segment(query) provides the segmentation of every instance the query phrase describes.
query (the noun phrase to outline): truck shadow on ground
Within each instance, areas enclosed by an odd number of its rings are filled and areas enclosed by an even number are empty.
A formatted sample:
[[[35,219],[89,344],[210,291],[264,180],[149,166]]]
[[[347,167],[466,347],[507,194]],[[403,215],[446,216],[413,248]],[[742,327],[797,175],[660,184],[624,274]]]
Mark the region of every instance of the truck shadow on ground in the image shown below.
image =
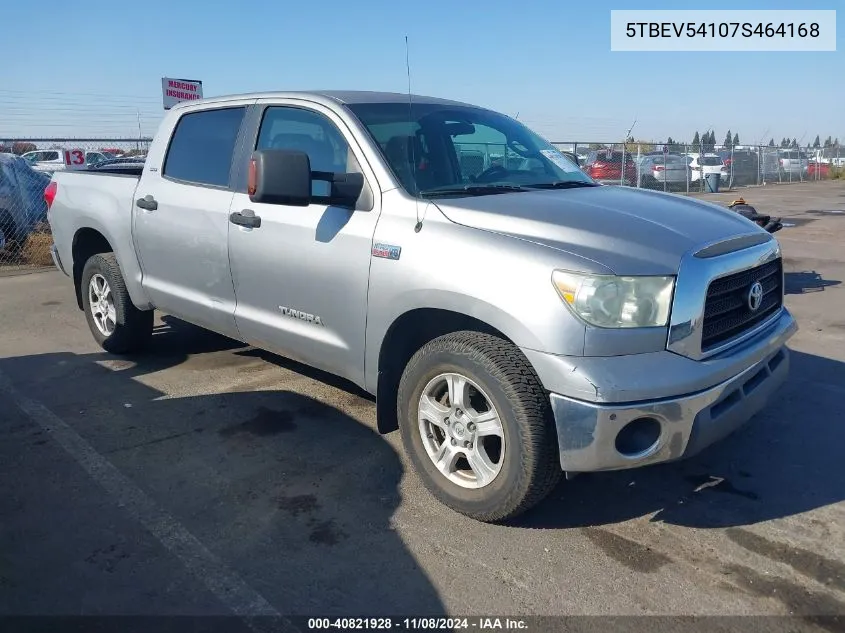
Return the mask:
[[[792,351],[790,377],[777,399],[743,428],[694,458],[675,463],[617,472],[589,474],[562,483],[542,505],[510,523],[513,527],[560,528],[606,525],[654,513],[653,520],[686,526],[708,528],[745,525],[797,514],[845,500],[845,479],[841,475],[841,447],[845,442],[845,426],[831,423],[841,417],[839,402],[845,393],[845,363]],[[347,393],[355,403],[372,407],[373,398],[348,381],[279,356],[206,331],[171,317],[163,317],[164,326],[155,334],[150,352],[133,359],[142,374],[180,364],[198,370],[231,364],[254,363],[276,366],[333,386]],[[366,453],[383,445],[373,433],[358,450]]]
[[[193,370],[217,369],[231,367],[249,372],[259,370],[264,362],[294,372],[302,376],[325,383],[364,399],[374,402],[374,397],[347,380],[323,371],[248,345],[204,329],[168,315],[161,315],[159,324],[155,326],[150,344],[143,353],[122,357],[125,362],[131,362],[139,369],[148,373],[182,365]]]
[[[79,433],[87,442],[270,601],[279,612],[292,615],[445,614],[439,595],[389,522],[400,501],[398,486],[404,470],[392,447],[348,412],[288,389],[180,395],[178,387],[165,391],[149,386],[152,373],[172,366],[199,370],[243,345],[167,318],[153,338],[149,354],[123,359],[104,354],[53,353],[0,360],[0,369],[21,393],[37,399]],[[19,583],[21,595],[7,602],[34,614],[54,607],[57,593],[64,602],[85,601],[85,609],[110,614],[127,598],[124,579],[138,590],[128,611],[157,608],[145,590],[171,586],[171,578],[150,576],[167,551],[123,542],[119,562],[98,570],[90,565],[93,543],[85,522],[120,523],[106,515],[84,517],[84,511],[64,512],[34,491],[13,490],[0,491],[0,508],[6,495],[31,500],[11,516],[6,535],[19,534],[17,544],[0,535],[3,553],[22,552],[20,561],[10,562],[3,585],[13,594]],[[103,493],[34,423],[3,430],[0,437],[11,453],[23,455],[18,466],[24,472],[44,460],[91,485],[69,485],[55,494],[72,497],[73,507],[85,507],[84,498]],[[67,566],[51,563],[40,572],[29,563],[40,551],[63,551]],[[56,592],[25,592],[25,577],[43,573],[43,587],[56,586]],[[197,604],[194,595],[170,595],[178,613],[180,604]],[[117,533],[95,547],[112,553]],[[229,362],[246,364],[262,362],[248,355]],[[25,537],[36,525],[40,541]],[[115,499],[110,513],[123,514]],[[199,581],[191,591],[207,592]],[[201,383],[191,378],[188,391]],[[337,407],[347,408],[342,396]]]
[[[625,471],[589,474],[562,483],[546,501],[513,524],[523,527],[555,529],[606,525],[653,514],[652,521],[697,528],[716,528],[747,525],[806,512],[845,500],[845,479],[842,475],[842,449],[845,439],[841,402],[845,392],[845,363],[792,351],[790,377],[778,397],[743,428],[689,460]]]
[[[821,274],[815,271],[803,271],[799,272],[786,272],[784,275],[785,289],[785,294],[803,294],[824,291],[827,287],[840,285],[842,281],[836,280],[824,279]]]

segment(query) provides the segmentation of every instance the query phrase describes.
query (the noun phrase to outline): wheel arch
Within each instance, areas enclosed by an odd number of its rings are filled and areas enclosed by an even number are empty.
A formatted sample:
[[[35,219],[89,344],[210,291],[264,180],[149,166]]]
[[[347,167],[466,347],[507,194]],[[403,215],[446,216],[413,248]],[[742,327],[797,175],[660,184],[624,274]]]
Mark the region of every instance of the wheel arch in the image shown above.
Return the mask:
[[[380,433],[388,433],[398,428],[396,405],[399,382],[405,367],[413,355],[426,343],[440,336],[460,331],[475,331],[489,334],[513,344],[511,339],[498,328],[479,318],[444,308],[415,308],[404,312],[395,318],[387,329],[379,347],[375,393],[377,402],[377,428]]]
[[[79,309],[83,310],[81,282],[83,269],[88,259],[94,255],[101,253],[114,252],[114,248],[106,236],[97,229],[90,227],[82,227],[75,232],[72,242],[72,274],[77,302]]]

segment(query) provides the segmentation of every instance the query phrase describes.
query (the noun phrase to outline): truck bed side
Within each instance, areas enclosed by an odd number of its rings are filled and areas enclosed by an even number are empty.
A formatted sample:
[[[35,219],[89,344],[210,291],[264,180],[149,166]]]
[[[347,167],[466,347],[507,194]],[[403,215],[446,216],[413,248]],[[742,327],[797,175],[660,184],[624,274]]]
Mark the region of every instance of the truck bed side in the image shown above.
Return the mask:
[[[64,271],[77,282],[82,273],[82,268],[90,255],[105,250],[113,250],[121,268],[128,291],[134,304],[140,308],[150,307],[141,285],[141,270],[136,254],[132,237],[132,217],[135,192],[141,175],[132,173],[115,174],[92,171],[61,171],[54,174],[52,180],[58,186],[55,199],[48,213],[48,218],[53,234],[54,243]]]

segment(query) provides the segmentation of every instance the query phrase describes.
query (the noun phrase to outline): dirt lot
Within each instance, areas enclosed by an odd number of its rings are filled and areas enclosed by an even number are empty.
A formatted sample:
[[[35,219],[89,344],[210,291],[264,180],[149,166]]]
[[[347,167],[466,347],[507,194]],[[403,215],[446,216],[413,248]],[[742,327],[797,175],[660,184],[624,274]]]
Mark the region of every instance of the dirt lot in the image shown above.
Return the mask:
[[[0,614],[406,614],[845,614],[845,287],[845,182],[746,189],[742,195],[762,212],[783,215],[790,225],[779,233],[787,266],[787,304],[798,319],[791,378],[775,402],[740,432],[691,461],[633,471],[586,476],[562,484],[543,505],[511,526],[485,526],[448,511],[425,493],[403,457],[397,435],[377,436],[373,401],[347,384],[286,360],[200,330],[165,316],[158,324],[151,353],[129,359],[114,358],[97,349],[74,302],[70,281],[57,271],[0,277]]]

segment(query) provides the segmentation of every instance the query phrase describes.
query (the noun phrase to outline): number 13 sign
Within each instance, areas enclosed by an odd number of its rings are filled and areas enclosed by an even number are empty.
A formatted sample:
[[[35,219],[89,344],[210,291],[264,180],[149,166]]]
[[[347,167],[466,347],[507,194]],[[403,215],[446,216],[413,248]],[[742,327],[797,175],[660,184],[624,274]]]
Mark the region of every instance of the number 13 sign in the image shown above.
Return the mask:
[[[86,158],[85,151],[80,149],[64,150],[64,163],[67,169],[79,169],[87,167],[85,159]]]

